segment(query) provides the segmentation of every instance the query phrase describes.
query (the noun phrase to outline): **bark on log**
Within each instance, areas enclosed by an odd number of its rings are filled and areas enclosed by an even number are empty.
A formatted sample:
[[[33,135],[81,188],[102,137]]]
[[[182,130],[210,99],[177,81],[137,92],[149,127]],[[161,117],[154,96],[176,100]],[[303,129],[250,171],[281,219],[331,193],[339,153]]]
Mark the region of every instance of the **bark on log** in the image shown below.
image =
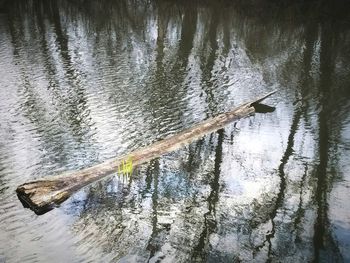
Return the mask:
[[[261,101],[275,93],[277,91],[273,91],[250,102],[244,104],[230,111],[208,119],[178,134],[171,136],[153,144],[117,158],[108,160],[92,167],[83,169],[78,171],[68,172],[59,175],[48,177],[38,180],[21,184],[16,190],[18,197],[24,206],[29,208],[39,215],[47,212],[58,206],[67,199],[75,192],[79,190],[83,187],[89,184],[104,178],[114,172],[117,172],[119,167],[128,159],[132,159],[132,165],[135,166],[175,150],[188,144],[206,135],[224,127],[228,123],[248,116],[256,112],[254,106],[260,103]]]

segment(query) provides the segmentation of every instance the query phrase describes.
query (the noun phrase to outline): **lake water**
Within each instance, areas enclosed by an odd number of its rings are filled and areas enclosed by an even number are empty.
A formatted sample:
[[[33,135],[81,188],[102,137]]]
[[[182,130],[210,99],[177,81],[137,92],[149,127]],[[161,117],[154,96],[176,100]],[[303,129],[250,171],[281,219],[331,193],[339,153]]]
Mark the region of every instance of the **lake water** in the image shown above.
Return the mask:
[[[143,1],[139,0],[99,1],[48,1],[0,1],[0,262],[350,262],[350,9],[348,1],[229,1]],[[16,187],[22,183],[67,171],[81,169],[150,144],[273,90],[279,91],[264,103],[277,108],[273,112],[255,115],[232,124],[183,148],[135,168],[131,178],[120,178],[114,174],[77,192],[60,207],[40,216],[22,206],[15,193]]]

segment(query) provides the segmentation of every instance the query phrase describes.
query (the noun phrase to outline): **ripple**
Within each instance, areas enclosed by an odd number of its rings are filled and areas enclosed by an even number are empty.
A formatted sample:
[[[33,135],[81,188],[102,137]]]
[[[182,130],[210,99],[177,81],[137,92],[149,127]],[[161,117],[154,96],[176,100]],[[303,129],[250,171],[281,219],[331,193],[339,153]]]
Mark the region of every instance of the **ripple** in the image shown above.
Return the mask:
[[[247,6],[240,4],[185,3],[122,1],[92,1],[84,3],[84,8],[68,1],[9,3],[0,19],[0,241],[0,261],[13,262],[108,262],[124,261],[153,262],[160,260],[172,262],[207,261],[277,261],[294,258],[298,261],[312,261],[317,245],[314,236],[317,220],[328,218],[322,208],[330,206],[332,222],[323,224],[326,244],[336,244],[340,250],[329,247],[321,253],[346,254],[347,236],[327,225],[339,226],[339,216],[346,218],[346,210],[340,204],[346,203],[349,140],[348,95],[344,87],[349,87],[346,21],[339,11],[328,24],[327,16],[334,10],[311,9],[298,2],[282,10],[274,5]],[[207,118],[230,109],[275,88],[280,92],[265,102],[277,107],[273,113],[257,114],[209,135],[185,147],[136,168],[131,178],[109,177],[79,191],[60,207],[40,217],[23,208],[15,194],[17,185],[34,179],[91,166],[172,135]],[[324,152],[328,154],[326,173],[319,175]],[[316,18],[314,29],[312,23],[304,23],[306,17]],[[266,16],[271,10],[279,16]]]

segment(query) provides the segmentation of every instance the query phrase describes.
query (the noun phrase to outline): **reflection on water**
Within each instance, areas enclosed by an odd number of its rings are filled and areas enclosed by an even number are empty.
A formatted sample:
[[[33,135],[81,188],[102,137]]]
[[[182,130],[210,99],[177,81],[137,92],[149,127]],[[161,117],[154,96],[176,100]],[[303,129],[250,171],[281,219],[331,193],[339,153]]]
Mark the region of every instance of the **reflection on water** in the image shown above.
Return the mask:
[[[274,262],[285,261],[308,262],[350,262],[350,207],[348,203],[350,183],[350,119],[348,113],[350,109],[350,24],[348,3],[322,1],[310,4],[239,1],[206,1],[202,2],[166,1],[0,1],[0,261],[15,262],[198,262]],[[265,112],[233,124],[184,148],[138,167],[130,179],[113,176],[79,191],[60,208],[39,217],[21,206],[14,191],[18,185],[32,179],[89,166],[168,136],[204,119],[222,112],[275,88],[279,92],[267,102],[277,110],[262,108]]]

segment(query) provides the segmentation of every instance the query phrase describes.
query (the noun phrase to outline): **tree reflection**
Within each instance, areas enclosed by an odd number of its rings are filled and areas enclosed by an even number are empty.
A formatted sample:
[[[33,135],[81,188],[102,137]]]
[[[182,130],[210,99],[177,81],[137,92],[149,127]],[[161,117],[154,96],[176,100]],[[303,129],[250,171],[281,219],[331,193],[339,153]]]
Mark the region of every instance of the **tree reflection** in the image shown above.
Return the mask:
[[[320,74],[319,97],[319,105],[320,111],[318,115],[318,130],[319,128],[318,148],[319,162],[315,171],[315,175],[317,182],[315,192],[315,199],[317,206],[317,216],[314,227],[315,231],[314,237],[315,255],[314,261],[318,262],[325,259],[333,261],[340,260],[339,252],[330,232],[330,225],[328,215],[328,194],[331,188],[332,178],[330,172],[331,164],[330,159],[331,141],[331,137],[334,133],[339,135],[339,124],[335,123],[331,118],[332,107],[330,101],[334,95],[332,93],[337,94],[332,82],[335,72],[335,55],[333,50],[336,50],[336,46],[338,35],[337,30],[337,26],[331,23],[323,24],[321,28],[320,37],[321,44],[320,49]],[[334,127],[332,131],[330,125]]]
[[[194,247],[193,252],[192,258],[193,262],[202,262],[207,261],[207,256],[209,248],[209,241],[210,235],[216,231],[217,224],[216,205],[218,201],[219,197],[220,187],[220,177],[222,157],[222,147],[224,135],[224,131],[222,129],[217,132],[218,134],[218,141],[216,146],[215,155],[215,162],[214,166],[213,177],[210,182],[211,191],[207,199],[208,207],[208,211],[204,215],[204,226],[199,238],[197,245]]]
[[[77,210],[73,227],[78,237],[77,248],[87,246],[93,251],[94,244],[112,260],[129,260],[128,256],[138,255],[140,261],[161,259],[181,254],[181,260],[210,261],[213,253],[226,253],[231,260],[244,261],[254,260],[275,261],[290,257],[308,261],[342,260],[329,215],[329,198],[336,176],[342,168],[337,156],[341,128],[348,117],[349,77],[343,67],[350,63],[348,14],[342,4],[291,2],[213,1],[102,1],[36,1],[25,3],[14,2],[9,8],[8,31],[13,51],[13,59],[20,76],[18,111],[30,122],[41,141],[42,148],[58,158],[52,161],[64,167],[61,162],[84,151],[93,157],[111,146],[109,153],[122,152],[180,131],[189,123],[214,115],[238,97],[238,91],[245,95],[263,93],[273,84],[279,88],[279,112],[264,119],[259,115],[238,132],[248,134],[247,144],[236,142],[244,149],[241,156],[228,156],[230,163],[240,162],[239,172],[222,167],[225,147],[231,149],[237,146],[226,143],[223,129],[171,155],[154,160],[148,165],[143,166],[127,184],[116,178],[99,182],[79,193],[67,207]],[[268,188],[261,193],[253,190],[243,191],[252,180],[260,181],[253,174],[271,173],[271,184],[276,182],[276,189]],[[257,137],[264,137],[266,132],[271,148],[254,155],[255,160],[247,158],[250,141]],[[214,237],[236,241],[236,247],[215,245]],[[40,68],[41,81],[35,81],[29,65]],[[240,83],[225,83],[225,77],[232,78],[234,74],[242,74]],[[271,126],[263,130],[261,122],[270,120]],[[91,149],[96,140],[105,146]],[[40,51],[34,57],[30,44]],[[300,146],[307,140],[311,141],[305,150]],[[23,16],[15,17],[17,8]],[[227,189],[230,184],[235,184],[235,189]]]

